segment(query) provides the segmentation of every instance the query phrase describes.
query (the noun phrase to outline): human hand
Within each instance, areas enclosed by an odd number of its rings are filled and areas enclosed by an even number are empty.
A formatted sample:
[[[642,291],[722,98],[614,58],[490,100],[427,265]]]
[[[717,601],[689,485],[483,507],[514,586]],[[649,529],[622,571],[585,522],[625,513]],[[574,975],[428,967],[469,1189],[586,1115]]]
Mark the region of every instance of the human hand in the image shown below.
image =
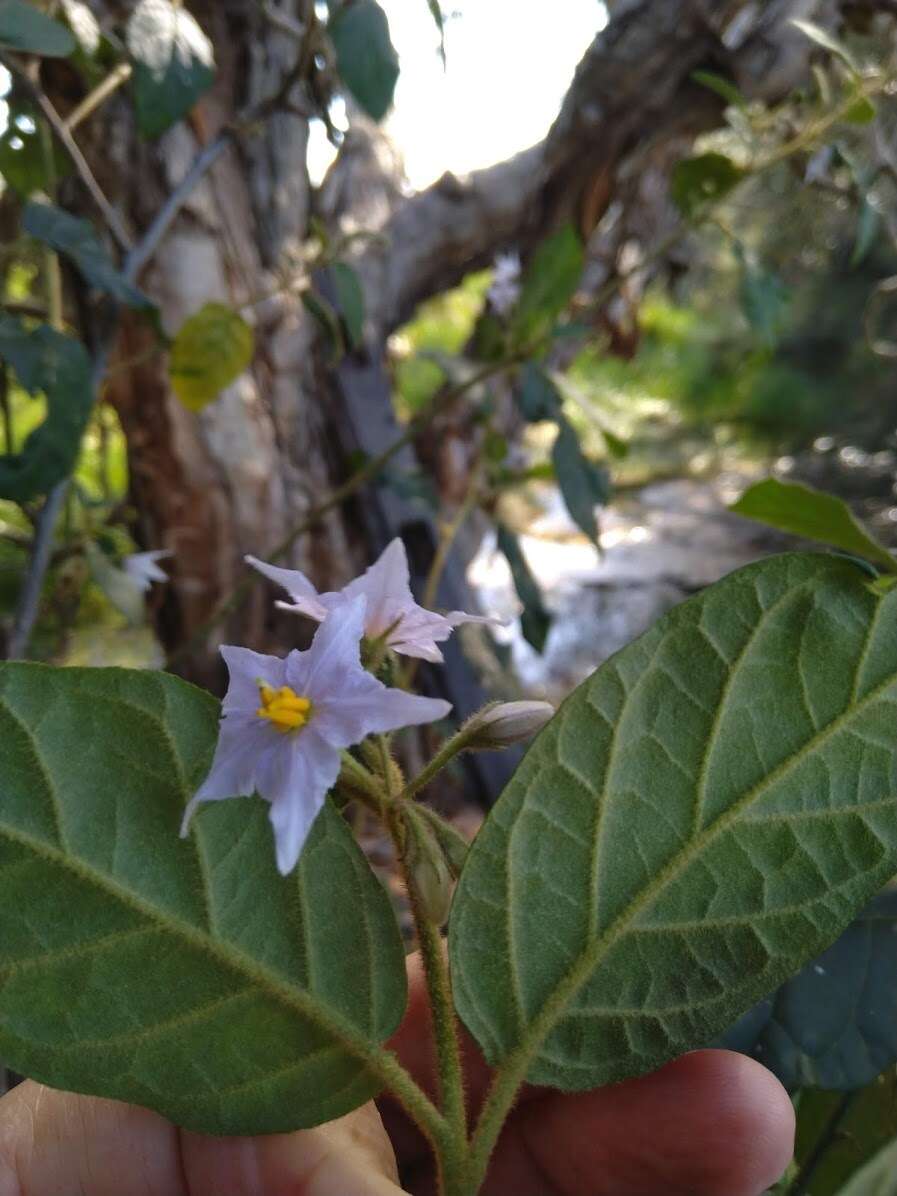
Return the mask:
[[[0,1100],[0,1196],[248,1196],[399,1196],[404,1191],[423,1196],[436,1192],[427,1145],[388,1100],[381,1103],[388,1136],[373,1103],[327,1125],[287,1135],[221,1139],[178,1130],[152,1111],[105,1100],[59,1092],[28,1082]],[[758,1196],[782,1173],[791,1155],[794,1123],[791,1102],[777,1081],[755,1061],[724,1051],[701,1051],[680,1058],[654,1074],[594,1092],[571,1096],[535,1089],[524,1092],[501,1137],[483,1196]],[[416,958],[409,962],[410,997],[407,1015],[392,1045],[421,1084],[432,1089],[433,1063],[425,990]],[[474,1108],[484,1093],[489,1071],[470,1040],[465,1051],[470,1101]],[[406,1188],[399,1188],[397,1158]]]

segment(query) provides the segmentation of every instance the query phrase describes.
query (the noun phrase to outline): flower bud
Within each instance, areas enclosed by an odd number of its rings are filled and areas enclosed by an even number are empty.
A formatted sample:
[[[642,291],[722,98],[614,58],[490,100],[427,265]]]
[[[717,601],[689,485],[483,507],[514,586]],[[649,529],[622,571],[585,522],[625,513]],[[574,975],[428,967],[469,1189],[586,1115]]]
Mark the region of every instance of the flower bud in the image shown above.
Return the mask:
[[[407,807],[404,812],[406,832],[406,862],[423,912],[429,920],[440,926],[447,921],[454,888],[453,878],[443,850],[432,829],[424,821],[415,807]]]
[[[470,718],[465,726],[466,748],[477,750],[498,750],[531,737],[543,728],[556,712],[551,704],[543,701],[526,700],[506,703],[496,703],[484,708]]]

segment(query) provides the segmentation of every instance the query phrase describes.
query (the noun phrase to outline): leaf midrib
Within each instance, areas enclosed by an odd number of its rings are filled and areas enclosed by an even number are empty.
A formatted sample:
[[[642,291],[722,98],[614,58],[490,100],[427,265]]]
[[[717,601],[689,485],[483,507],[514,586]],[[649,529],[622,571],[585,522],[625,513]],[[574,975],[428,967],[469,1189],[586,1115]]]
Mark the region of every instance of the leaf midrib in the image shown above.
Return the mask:
[[[855,718],[868,706],[879,700],[897,681],[897,674],[892,672],[887,679],[814,735],[796,752],[787,757],[760,781],[749,789],[678,852],[632,900],[617,916],[600,937],[581,951],[530,1024],[529,1031],[505,1058],[503,1066],[507,1067],[512,1060],[527,1060],[535,1053],[560,1019],[564,1009],[576,995],[590,975],[617,943],[633,921],[694,858],[700,855],[709,843],[739,817],[742,811],[823,743]],[[853,806],[841,811],[831,811],[835,814],[853,812]]]
[[[251,983],[276,1001],[302,1016],[334,1040],[378,1075],[382,1075],[383,1049],[368,1042],[340,1015],[328,1010],[303,990],[291,986],[263,968],[256,960],[219,939],[213,938],[182,919],[162,911],[104,874],[93,869],[83,861],[67,854],[50,844],[36,840],[26,833],[0,824],[0,834],[53,865],[63,868],[83,882],[101,890],[139,914],[167,934],[178,936],[190,946]]]

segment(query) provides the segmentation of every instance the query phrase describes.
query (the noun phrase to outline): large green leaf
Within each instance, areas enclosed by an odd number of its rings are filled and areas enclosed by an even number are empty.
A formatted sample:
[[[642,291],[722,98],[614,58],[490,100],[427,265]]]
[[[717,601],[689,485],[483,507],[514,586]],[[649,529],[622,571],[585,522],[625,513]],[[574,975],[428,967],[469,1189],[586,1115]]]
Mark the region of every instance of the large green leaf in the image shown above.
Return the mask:
[[[127,46],[134,60],[134,94],[138,126],[146,137],[158,136],[188,113],[214,80],[214,51],[211,43],[188,10],[167,0],[140,0],[127,23]]]
[[[387,16],[376,0],[348,0],[337,11],[328,24],[328,30],[335,50],[337,71],[353,97],[374,120],[379,121],[385,116],[391,105],[399,72],[399,59],[391,40]]]
[[[646,1071],[709,1041],[835,938],[863,904],[897,869],[897,734],[897,592],[877,599],[853,563],[824,555],[796,554],[768,559],[735,573],[665,616],[651,631],[613,657],[571,695],[531,748],[473,844],[453,906],[450,945],[457,1009],[493,1065],[507,1061],[533,1081],[576,1091]]]
[[[12,49],[18,52],[49,57],[66,57],[75,50],[75,40],[69,30],[47,16],[25,0],[0,0],[0,47]]]
[[[133,308],[144,308],[152,306],[151,302],[141,291],[126,280],[113,265],[90,223],[46,202],[31,201],[25,206],[22,222],[25,231],[71,259],[89,284]]]
[[[30,331],[18,320],[0,315],[0,358],[13,368],[22,387],[31,393],[42,392],[46,395],[47,417],[27,438],[20,453],[0,455],[0,497],[25,502],[46,493],[58,482],[70,474],[76,461],[93,402],[89,360],[82,344],[44,325]]]
[[[296,872],[283,879],[276,870],[266,805],[257,798],[212,803],[197,816],[188,840],[177,836],[184,805],[207,770],[216,735],[217,701],[170,675],[112,669],[51,669],[36,665],[0,665],[0,1056],[18,1070],[50,1084],[148,1105],[187,1128],[217,1133],[279,1132],[328,1120],[364,1102],[382,1086],[371,1067],[375,1047],[396,1027],[405,1003],[403,947],[389,901],[336,810],[328,804],[315,823]]]
[[[787,1088],[814,1087],[831,1090],[853,1090],[864,1086],[897,1061],[897,951],[894,946],[897,929],[897,892],[891,890],[879,896],[832,946],[751,1010],[724,1036],[721,1045],[751,1054],[776,1074]]]
[[[890,572],[897,572],[897,561],[882,544],[873,538],[854,517],[843,500],[799,483],[783,482],[771,477],[750,487],[730,509],[735,513],[758,521],[793,535],[827,544],[870,561]]]

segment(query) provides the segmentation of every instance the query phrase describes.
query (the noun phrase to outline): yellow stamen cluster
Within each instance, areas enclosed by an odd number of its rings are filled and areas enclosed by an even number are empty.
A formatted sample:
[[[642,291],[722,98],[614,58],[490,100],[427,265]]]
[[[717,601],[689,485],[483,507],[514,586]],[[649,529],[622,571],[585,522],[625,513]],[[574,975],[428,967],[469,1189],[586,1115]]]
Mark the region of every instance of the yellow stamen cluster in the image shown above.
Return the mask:
[[[303,727],[309,720],[311,709],[311,701],[306,697],[297,695],[291,687],[285,686],[276,689],[260,681],[259,688],[262,705],[256,712],[259,717],[269,720],[278,732],[287,733]]]

